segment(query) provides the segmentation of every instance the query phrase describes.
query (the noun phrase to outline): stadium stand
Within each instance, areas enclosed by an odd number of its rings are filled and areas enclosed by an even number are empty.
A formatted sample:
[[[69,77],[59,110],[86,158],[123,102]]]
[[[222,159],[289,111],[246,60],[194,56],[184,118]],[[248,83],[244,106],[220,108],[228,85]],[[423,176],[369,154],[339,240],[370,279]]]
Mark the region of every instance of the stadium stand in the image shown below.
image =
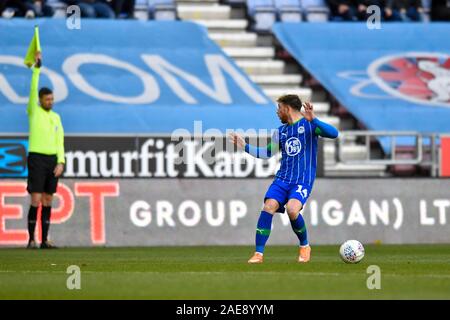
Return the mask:
[[[140,0],[141,4],[145,9],[146,4],[148,5],[148,9],[151,19],[158,20],[176,20],[177,18],[176,12],[176,8],[175,4],[173,0],[148,0],[148,2],[144,0]]]
[[[136,0],[134,8],[134,18],[141,20],[177,20],[176,10],[176,6],[173,0]],[[47,3],[53,8],[54,12],[54,17],[65,17],[67,5],[63,2],[56,0],[48,0]]]
[[[330,11],[324,0],[301,0],[301,6],[305,20],[305,21],[310,22],[325,22],[329,20]]]
[[[337,20],[330,16],[330,10],[326,0],[224,0],[220,3],[236,8],[246,8],[248,16],[254,26],[254,30],[260,32],[269,32],[272,25],[275,21],[292,21],[324,22],[331,19]],[[209,8],[214,17],[226,8],[218,8],[218,2],[214,0],[201,0],[181,1],[165,0],[136,0],[134,8],[135,18],[145,20],[149,19],[164,20],[173,20],[177,17],[175,13],[177,9],[183,12],[186,3],[199,6],[196,8],[190,8],[186,10],[201,12],[203,5],[212,5],[216,8]],[[46,0],[43,6],[32,5],[28,6],[32,13],[25,12],[27,8],[6,7],[2,13],[2,18],[11,18],[15,16],[24,16],[31,18],[42,16],[65,17],[67,5],[71,1],[55,0]],[[450,9],[445,1],[420,0],[423,11],[421,14],[422,20],[426,22],[431,20],[431,11],[433,10],[434,20],[447,21],[450,19],[446,13]],[[119,17],[125,17],[124,12]]]
[[[298,0],[275,0],[274,3],[277,10],[279,20],[283,22],[300,22],[303,20],[302,15],[302,11],[300,5],[300,1]]]
[[[247,9],[248,15],[252,22],[252,29],[257,32],[270,32],[271,28],[273,24],[277,19],[277,14],[275,6],[273,0],[247,0]]]
[[[327,6],[323,0],[275,0],[275,7],[277,8],[278,16],[278,20],[282,22],[299,22],[303,21],[312,22],[324,22],[328,21],[329,17],[329,10]]]
[[[54,12],[54,13],[53,17],[56,18],[66,17],[66,11],[67,5],[64,3],[57,0],[47,0],[47,4],[53,8]]]
[[[275,21],[290,22],[324,22],[330,20],[330,11],[325,0],[176,0],[136,0],[134,15],[136,19],[173,20],[179,19],[193,21],[207,28],[211,39],[221,46],[225,53],[234,60],[238,66],[248,74],[253,81],[261,87],[266,95],[273,100],[285,93],[296,93],[304,100],[312,100],[320,117],[342,130],[367,129],[291,56],[270,32]],[[366,146],[357,137],[349,137],[340,147],[332,141],[324,142],[325,172],[327,176],[375,176],[417,174],[423,171],[416,165],[349,164],[345,161],[363,159],[366,155]],[[66,17],[66,4],[57,0],[47,0],[47,4],[52,7],[55,17]],[[414,157],[414,149],[405,147],[397,150],[399,160]],[[381,158],[385,157],[380,143],[370,143],[371,154]],[[424,21],[430,21],[431,0],[421,0],[424,11]]]

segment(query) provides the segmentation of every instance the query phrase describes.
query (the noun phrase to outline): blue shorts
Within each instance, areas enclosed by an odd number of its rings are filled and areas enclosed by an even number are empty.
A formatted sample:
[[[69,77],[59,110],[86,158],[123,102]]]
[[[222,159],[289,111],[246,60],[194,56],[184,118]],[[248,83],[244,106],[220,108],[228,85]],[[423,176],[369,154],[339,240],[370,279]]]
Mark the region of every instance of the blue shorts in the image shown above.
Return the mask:
[[[279,207],[277,212],[284,213],[285,211],[285,206],[289,199],[297,199],[302,203],[303,207],[310,195],[311,190],[311,186],[306,185],[288,184],[278,179],[273,181],[265,195],[264,201],[267,199],[274,199],[279,203]]]

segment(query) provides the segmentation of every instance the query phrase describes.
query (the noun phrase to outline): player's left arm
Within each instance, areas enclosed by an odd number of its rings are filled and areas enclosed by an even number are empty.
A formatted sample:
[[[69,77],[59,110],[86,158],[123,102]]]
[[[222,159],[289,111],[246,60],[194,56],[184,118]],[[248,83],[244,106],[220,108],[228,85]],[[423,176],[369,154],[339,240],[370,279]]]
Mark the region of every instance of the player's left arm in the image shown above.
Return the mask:
[[[331,125],[321,121],[316,117],[310,122],[315,125],[315,134],[322,137],[334,139],[338,137],[338,133],[339,134],[337,129]]]
[[[315,129],[315,134],[322,137],[334,139],[338,137],[338,133],[339,134],[337,129],[331,125],[321,121],[316,117],[313,110],[313,106],[311,103],[307,102],[304,105],[304,111],[300,113],[310,122],[314,125]]]

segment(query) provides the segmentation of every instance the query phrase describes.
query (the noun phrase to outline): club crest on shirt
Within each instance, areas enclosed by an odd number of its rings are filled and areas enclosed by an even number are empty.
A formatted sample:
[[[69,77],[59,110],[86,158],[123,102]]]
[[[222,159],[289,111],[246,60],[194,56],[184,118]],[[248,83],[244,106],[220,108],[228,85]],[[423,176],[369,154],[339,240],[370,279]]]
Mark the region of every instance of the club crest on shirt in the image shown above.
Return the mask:
[[[291,137],[286,141],[285,146],[286,153],[290,156],[295,156],[300,153],[301,149],[301,144],[300,140],[296,137]]]
[[[301,134],[303,134],[305,130],[304,126],[300,126],[298,129],[298,133]]]

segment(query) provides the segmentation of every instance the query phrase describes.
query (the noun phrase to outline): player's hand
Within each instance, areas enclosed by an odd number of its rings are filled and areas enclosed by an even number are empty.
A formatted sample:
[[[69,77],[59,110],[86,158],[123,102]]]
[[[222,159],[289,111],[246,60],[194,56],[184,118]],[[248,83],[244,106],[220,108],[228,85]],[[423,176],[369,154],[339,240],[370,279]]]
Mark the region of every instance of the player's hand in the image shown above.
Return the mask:
[[[62,174],[64,169],[64,165],[60,163],[59,165],[58,163],[53,172],[56,178],[60,177]]]
[[[230,143],[231,142],[241,148],[244,149],[246,144],[245,140],[239,135],[233,132],[229,134]]]
[[[305,111],[300,111],[300,112],[305,119],[309,121],[311,121],[316,117],[313,110],[313,106],[310,102],[307,102],[303,103],[303,108],[301,108]]]

